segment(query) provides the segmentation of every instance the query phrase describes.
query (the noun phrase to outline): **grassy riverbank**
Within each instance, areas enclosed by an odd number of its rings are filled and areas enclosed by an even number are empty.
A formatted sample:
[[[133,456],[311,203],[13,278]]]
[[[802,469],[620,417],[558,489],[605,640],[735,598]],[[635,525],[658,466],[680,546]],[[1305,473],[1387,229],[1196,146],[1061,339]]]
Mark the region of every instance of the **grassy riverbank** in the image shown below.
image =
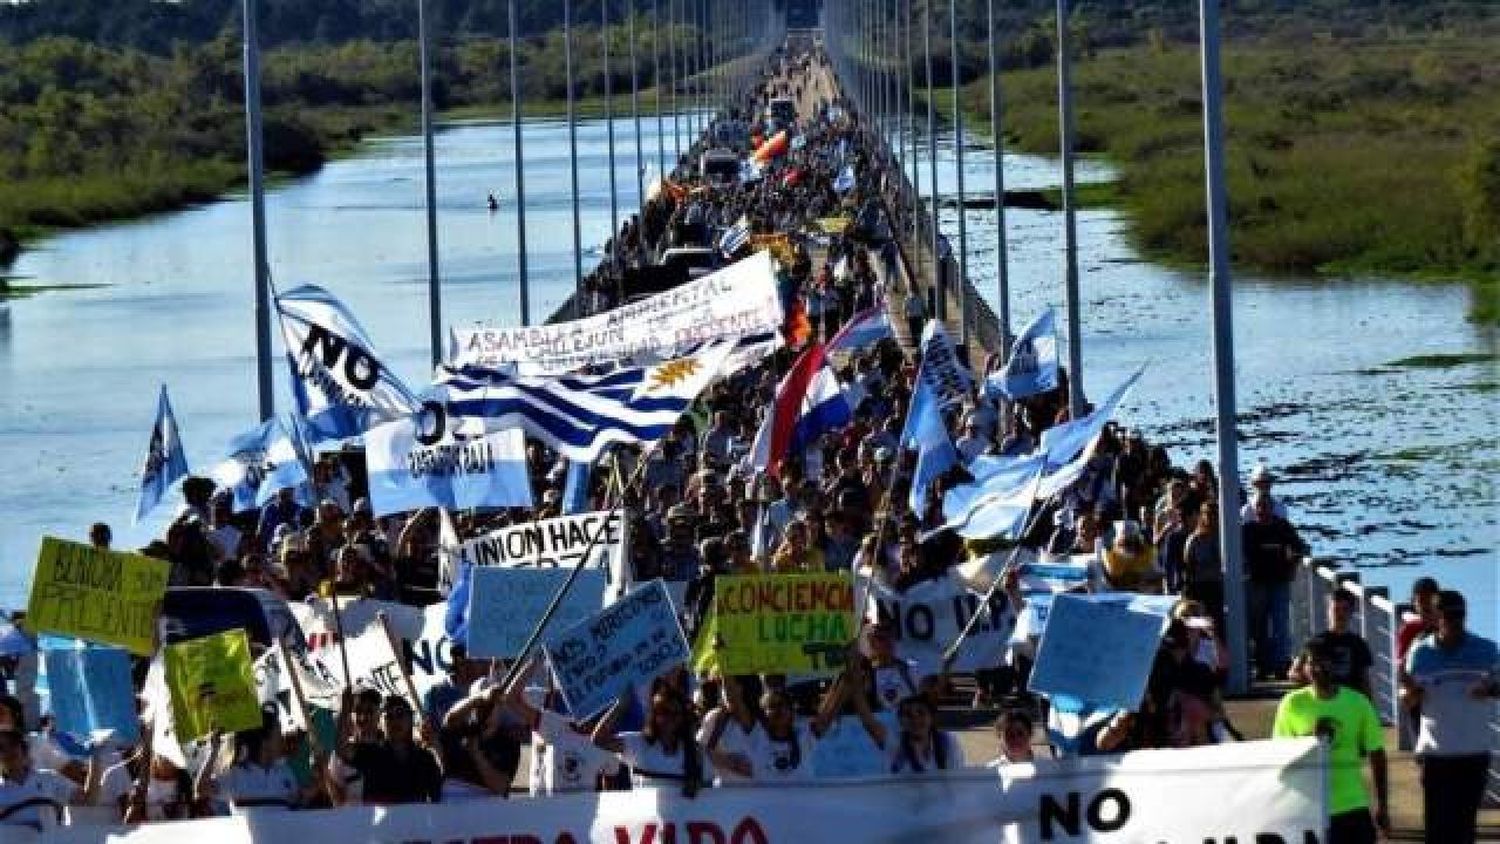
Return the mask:
[[[1500,322],[1500,69],[1493,41],[1450,33],[1309,43],[1263,42],[1231,44],[1224,55],[1232,249],[1237,265],[1268,273],[1362,274],[1467,281],[1473,291],[1472,319],[1491,324]],[[1099,52],[1074,68],[1078,150],[1104,154],[1119,168],[1118,202],[1128,216],[1132,238],[1145,255],[1172,263],[1200,264],[1206,259],[1200,85],[1196,49],[1158,44]],[[1007,143],[1020,150],[1055,154],[1058,147],[1055,75],[1049,67],[1003,74]],[[988,131],[988,87],[982,79],[962,90],[964,107],[977,131]]]
[[[0,236],[0,271],[21,244],[52,231],[141,216],[210,200],[244,183],[246,175],[239,41],[227,35],[204,44],[180,45],[169,55],[106,47],[69,38],[45,38],[21,45],[0,44]],[[290,45],[266,52],[263,62],[264,139],[266,164],[275,174],[298,175],[316,171],[328,158],[349,152],[367,135],[416,128],[419,91],[415,42],[354,41],[332,45]],[[504,40],[473,37],[444,46],[435,59],[434,99],[444,119],[509,118],[508,49]],[[527,117],[562,116],[566,112],[559,31],[528,38],[519,52]],[[604,77],[598,28],[575,33],[575,57],[582,117],[602,115]],[[608,29],[614,54],[610,76],[616,114],[628,114],[631,73],[625,27]],[[644,86],[654,85],[655,56],[641,49],[636,74]],[[674,34],[681,50],[691,43],[693,31],[681,26]],[[640,104],[654,113],[653,89],[648,87]],[[663,33],[659,48],[666,51],[674,33]]]

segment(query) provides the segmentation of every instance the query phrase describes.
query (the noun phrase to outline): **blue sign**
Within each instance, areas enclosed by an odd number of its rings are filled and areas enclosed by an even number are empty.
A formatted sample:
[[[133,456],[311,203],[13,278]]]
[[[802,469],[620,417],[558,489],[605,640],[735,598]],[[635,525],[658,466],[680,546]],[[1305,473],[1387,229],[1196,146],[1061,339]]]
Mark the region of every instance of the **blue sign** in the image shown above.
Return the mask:
[[[546,644],[545,650],[571,714],[585,720],[607,707],[635,685],[647,683],[689,657],[689,649],[664,582],[658,579],[639,588],[591,618],[585,619]]]
[[[468,602],[467,646],[469,655],[476,658],[509,658],[517,656],[555,594],[570,574],[572,569],[542,568],[510,568],[472,566]],[[591,568],[581,571],[548,625],[548,640],[599,612],[605,604],[604,596],[607,585],[607,575],[603,570]]]
[[[135,742],[139,737],[136,701],[129,654],[124,649],[90,644],[62,637],[48,637],[42,642],[44,667],[47,677],[51,709],[58,730],[84,738],[100,730],[113,730],[119,742]]]
[[[1030,691],[1050,695],[1067,695],[1097,707],[1137,711],[1168,620],[1164,615],[1137,611],[1125,605],[1087,600],[1061,593],[1052,598],[1029,684]]]

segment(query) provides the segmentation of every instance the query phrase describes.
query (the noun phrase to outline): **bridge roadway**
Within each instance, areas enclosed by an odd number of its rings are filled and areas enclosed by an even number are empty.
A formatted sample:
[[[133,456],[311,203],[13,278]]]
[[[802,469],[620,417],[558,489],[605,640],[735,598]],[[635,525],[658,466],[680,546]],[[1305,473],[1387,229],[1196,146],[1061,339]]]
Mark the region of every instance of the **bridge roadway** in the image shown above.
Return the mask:
[[[1391,841],[1422,841],[1422,793],[1418,763],[1411,753],[1398,750],[1394,726],[1386,729],[1392,828]],[[904,237],[901,244],[904,258],[893,277],[887,275],[882,261],[870,261],[885,286],[890,321],[905,349],[914,349],[916,338],[910,337],[905,316],[905,293],[914,283],[926,298],[932,287],[931,235],[920,235],[916,242]],[[992,728],[999,709],[969,707],[973,689],[961,678],[940,713],[941,725],[957,733],[969,763],[982,763],[994,757],[997,746]],[[1269,738],[1277,701],[1290,686],[1271,684],[1258,686],[1248,696],[1225,703],[1232,723],[1248,738]],[[820,102],[837,100],[839,85],[830,67],[813,64],[807,79],[802,80],[798,108],[802,120],[814,119]],[[976,291],[966,282],[964,287],[975,300],[972,335],[980,340],[968,349],[972,368],[981,372],[990,350],[998,348],[999,328],[995,315],[980,302]],[[1481,809],[1480,840],[1500,841],[1500,808]],[[951,294],[944,323],[953,338],[960,337],[961,325],[957,299]],[[910,188],[902,173],[900,185],[892,185],[884,198],[890,210]],[[1040,730],[1037,737],[1039,754],[1047,753]],[[814,266],[820,266],[821,255],[814,254]]]

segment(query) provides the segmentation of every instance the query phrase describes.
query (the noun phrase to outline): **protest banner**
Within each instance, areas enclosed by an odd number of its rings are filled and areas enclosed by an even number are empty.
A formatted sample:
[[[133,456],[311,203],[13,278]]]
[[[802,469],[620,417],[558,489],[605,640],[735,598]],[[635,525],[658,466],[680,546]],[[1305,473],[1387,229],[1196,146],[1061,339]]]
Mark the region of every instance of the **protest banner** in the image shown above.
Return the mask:
[[[567,629],[543,646],[570,711],[579,719],[590,717],[615,701],[625,690],[638,683],[647,682],[688,657],[689,650],[665,585],[661,580],[655,580],[636,589],[603,611]]]
[[[291,656],[279,641],[256,660],[253,667],[258,702],[263,705],[275,704],[282,719],[283,729],[306,729],[304,714],[294,701],[294,684],[290,672],[296,671],[302,694],[307,705],[335,710],[339,705],[342,683],[326,664],[303,653],[292,652]]]
[[[623,581],[625,544],[624,524],[619,510],[582,513],[512,525],[463,542],[460,547],[461,558],[477,566],[556,568],[569,569],[575,566],[585,552],[591,555],[586,567],[604,569],[609,575],[609,583],[618,588]]]
[[[1162,615],[1139,612],[1118,604],[1084,601],[1066,593],[1053,597],[1028,685],[1029,690],[1051,696],[1066,695],[1097,707],[1134,711],[1138,710],[1168,619]]]
[[[361,635],[367,628],[376,623],[380,614],[385,614],[394,632],[401,638],[414,641],[422,637],[425,624],[424,610],[418,607],[356,596],[338,596],[339,605],[345,637],[352,638]],[[302,630],[309,652],[321,658],[337,644],[337,633],[331,598],[318,598],[303,602],[288,603],[288,607]]]
[[[206,736],[215,729],[231,732],[258,728],[262,723],[247,635],[242,628],[168,645],[163,649],[165,678],[170,694],[177,738],[182,741],[189,741]]]
[[[114,647],[91,645],[76,639],[45,636],[40,641],[43,666],[46,675],[54,727],[59,731],[86,739],[99,731],[112,731],[119,742],[134,742],[140,737],[129,654],[124,650]]]
[[[715,583],[714,607],[717,656],[721,671],[730,674],[779,673],[829,675],[841,669],[846,648],[854,636],[854,601],[852,580],[848,574],[771,574],[740,576],[719,575]]]
[[[360,634],[346,639],[343,647],[347,653],[351,683],[354,689],[370,688],[380,692],[384,696],[407,697],[411,695],[398,655],[393,648],[391,639],[382,625],[377,622],[369,626]]]
[[[955,345],[940,322],[930,319],[924,328],[921,340],[922,362],[918,376],[934,388],[944,411],[960,406],[968,394],[972,383],[970,372],[960,359]]]
[[[937,674],[941,669],[944,650],[952,645],[985,599],[985,593],[969,590],[957,574],[950,571],[942,578],[920,582],[900,593],[872,581],[859,587],[868,596],[866,606],[867,619],[887,626],[892,632],[898,656],[914,663],[921,674]],[[1001,663],[1015,623],[1015,614],[1002,590],[996,589],[988,597],[989,612],[974,624],[956,656],[951,670],[962,672],[993,668]]]
[[[453,660],[452,648],[454,643],[447,633],[446,624],[447,602],[441,602],[424,608],[422,612],[423,623],[419,635],[409,638],[398,629],[396,624],[392,621],[392,629],[402,636],[403,656],[408,666],[419,696],[425,696],[428,691],[445,680],[452,668]]]
[[[876,841],[940,841],[944,844],[991,844],[1003,840],[1070,842],[1095,841],[1312,842],[1325,840],[1324,764],[1314,739],[1245,743],[1004,766],[999,772],[982,768],[912,779],[863,779],[774,786],[711,788],[688,798],[676,787],[619,792],[562,794],[539,800],[484,800],[436,805],[361,806],[319,811],[281,812],[142,825],[111,831],[112,840],[141,844],[195,840],[234,844],[262,841],[328,840],[550,842],[641,844],[676,841],[685,844],[764,844],[821,840]],[[99,840],[99,828],[65,828],[48,833],[63,844]]]
[[[477,436],[461,436],[451,427],[445,427],[436,439],[426,436],[420,416],[409,416],[371,428],[364,434],[366,463],[369,480],[369,497],[374,515],[380,516],[434,506],[452,509],[530,507],[534,502],[526,462],[524,433],[514,428],[487,432]]]
[[[26,622],[32,633],[52,633],[104,644],[118,645],[137,655],[148,656],[155,651],[156,624],[169,577],[170,563],[136,554],[116,552],[44,536],[33,576]]]
[[[450,333],[449,361],[454,365],[501,369],[513,364],[520,375],[552,375],[572,372],[594,364],[650,364],[686,355],[699,345],[718,340],[736,340],[763,336],[772,343],[783,318],[771,256],[758,253],[709,275],[595,316],[568,322],[507,328],[491,327],[453,328]]]
[[[518,656],[537,622],[542,616],[559,588],[569,577],[571,570],[554,568],[539,569],[475,567],[470,595],[467,647],[470,656],[476,658],[509,658]],[[606,604],[606,576],[602,570],[582,570],[564,597],[548,626],[545,636],[552,636],[599,612]]]

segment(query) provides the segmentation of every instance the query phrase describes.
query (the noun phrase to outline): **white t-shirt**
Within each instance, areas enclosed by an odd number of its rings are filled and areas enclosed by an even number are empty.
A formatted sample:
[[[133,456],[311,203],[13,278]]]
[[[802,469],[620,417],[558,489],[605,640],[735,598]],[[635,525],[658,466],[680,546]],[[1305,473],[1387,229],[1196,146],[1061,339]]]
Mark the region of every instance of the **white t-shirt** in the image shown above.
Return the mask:
[[[873,669],[873,680],[879,709],[895,710],[901,701],[919,691],[918,683],[920,679],[915,666],[910,663],[899,661]]]
[[[741,755],[750,760],[754,743],[761,729],[758,723],[752,725],[747,731],[726,709],[719,708],[708,714],[700,727],[697,738],[706,755],[715,750],[726,755]],[[754,777],[746,777],[726,768],[716,769],[718,783],[750,781]]]
[[[530,792],[533,797],[574,792],[593,792],[600,775],[612,775],[618,770],[619,762],[613,755],[596,747],[589,738],[576,732],[565,717],[550,711],[543,710],[533,737],[533,758]]]
[[[764,728],[756,730],[750,743],[750,757],[753,779],[760,781],[790,781],[809,780],[814,778],[814,754],[818,738],[806,723],[796,723],[791,740],[779,740],[772,738]]]
[[[628,732],[620,734],[619,738],[623,745],[620,757],[631,769],[632,787],[637,788],[660,787],[674,787],[682,785],[685,778],[683,746],[679,744],[675,753],[667,753],[660,742],[650,742],[642,732]],[[712,776],[705,761],[701,766],[702,777],[706,782]]]
[[[50,829],[58,824],[59,810],[79,796],[80,789],[77,784],[52,769],[33,768],[23,780],[13,780],[0,777],[0,814],[18,806],[0,821],[0,825],[25,826],[40,830]]]
[[[244,814],[247,809],[259,811],[289,809],[297,802],[300,789],[293,773],[285,760],[279,760],[267,767],[248,762],[237,764],[216,776],[217,796],[220,800],[229,803],[234,814]]]
[[[814,752],[814,773],[817,778],[833,778],[879,776],[887,773],[887,754],[868,733],[858,717],[854,715],[843,715],[832,722],[816,744]],[[888,735],[895,735],[895,720],[890,712],[883,712],[876,715],[879,720],[887,721]]]
[[[107,769],[100,781],[97,804],[115,809],[131,794],[135,786],[135,779],[130,772],[127,763],[122,762]],[[165,780],[152,777],[147,781],[146,816],[147,821],[158,821],[167,819],[164,809],[166,805],[180,802],[186,795],[180,795],[176,778]]]
[[[887,740],[888,772],[894,775],[915,775],[929,773],[940,770],[953,770],[966,766],[961,746],[953,735],[941,730],[934,730],[933,741],[928,753],[916,753],[914,759],[908,756],[899,732],[892,733]],[[944,746],[944,763],[940,768],[936,760],[936,750],[939,743]]]

